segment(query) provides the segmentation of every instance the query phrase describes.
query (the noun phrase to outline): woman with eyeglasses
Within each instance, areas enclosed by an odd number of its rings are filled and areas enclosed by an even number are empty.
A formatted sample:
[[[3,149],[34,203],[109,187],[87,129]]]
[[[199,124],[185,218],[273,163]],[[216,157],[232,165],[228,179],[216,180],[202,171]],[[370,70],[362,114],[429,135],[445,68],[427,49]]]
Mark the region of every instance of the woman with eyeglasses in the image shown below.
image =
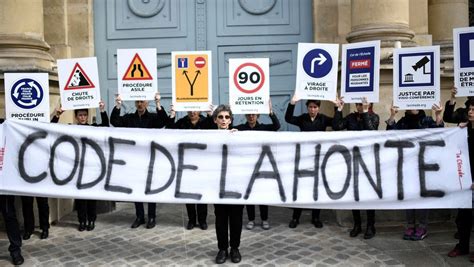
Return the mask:
[[[214,262],[218,264],[226,263],[225,262],[229,256],[233,263],[237,263],[241,261],[241,256],[239,250],[241,235],[242,231],[243,211],[244,205],[224,204],[214,204],[215,218],[216,216],[215,222],[217,241],[219,250]],[[213,119],[218,130],[231,130],[233,117],[232,116],[232,111],[228,105],[220,105],[213,111]],[[230,243],[230,256],[228,252],[229,243]]]

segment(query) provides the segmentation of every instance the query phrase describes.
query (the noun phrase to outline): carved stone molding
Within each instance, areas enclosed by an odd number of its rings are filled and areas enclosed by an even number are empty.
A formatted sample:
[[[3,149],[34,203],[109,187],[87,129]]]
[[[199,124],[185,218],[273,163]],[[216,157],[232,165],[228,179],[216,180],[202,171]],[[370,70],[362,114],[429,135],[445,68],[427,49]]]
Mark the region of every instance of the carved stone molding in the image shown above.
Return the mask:
[[[347,41],[351,43],[355,42],[359,42],[377,40],[381,40],[382,47],[393,47],[395,41],[401,41],[404,45],[402,46],[413,46],[416,44],[411,40],[415,36],[415,32],[409,28],[407,24],[400,24],[394,23],[392,24],[370,24],[360,25],[356,27],[353,27],[352,31],[347,35]]]
[[[239,0],[238,2],[241,8],[246,12],[253,15],[262,15],[267,13],[272,10],[275,5],[277,2],[277,0],[263,0],[259,1],[251,0]]]
[[[127,3],[129,8],[131,12],[137,16],[144,18],[147,18],[152,17],[157,15],[161,12],[165,5],[165,0],[128,0]]]

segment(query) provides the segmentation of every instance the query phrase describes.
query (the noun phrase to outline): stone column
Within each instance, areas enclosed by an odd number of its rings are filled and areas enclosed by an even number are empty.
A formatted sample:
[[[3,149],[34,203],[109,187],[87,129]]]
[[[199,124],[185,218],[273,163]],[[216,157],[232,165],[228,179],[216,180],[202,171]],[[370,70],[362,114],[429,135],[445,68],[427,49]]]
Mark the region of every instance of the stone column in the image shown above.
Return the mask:
[[[453,77],[453,34],[452,30],[455,28],[464,27],[468,27],[469,23],[469,5],[468,0],[429,0],[428,5],[428,10],[429,14],[428,18],[429,24],[429,32],[432,36],[433,40],[433,45],[440,45],[441,53],[441,77]]]
[[[351,22],[352,24],[351,31],[347,36],[347,41],[351,43],[374,40],[382,40],[381,48],[393,48],[396,41],[400,41],[403,47],[412,46],[415,44],[412,40],[415,34],[409,27],[409,0],[392,0],[388,1],[370,0],[352,0],[351,5]],[[389,54],[382,50],[382,59],[388,58]]]
[[[52,64],[54,60],[48,52],[50,48],[48,44],[44,41],[43,0],[17,0],[15,1],[2,1],[2,6],[0,9],[0,72],[15,71],[36,71],[52,72]]]

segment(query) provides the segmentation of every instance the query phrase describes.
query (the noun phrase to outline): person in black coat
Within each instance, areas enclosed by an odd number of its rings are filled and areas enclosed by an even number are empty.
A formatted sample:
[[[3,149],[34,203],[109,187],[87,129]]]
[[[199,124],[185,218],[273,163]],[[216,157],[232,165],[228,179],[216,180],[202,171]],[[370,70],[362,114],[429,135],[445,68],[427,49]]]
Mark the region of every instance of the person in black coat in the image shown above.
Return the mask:
[[[470,239],[472,227],[473,220],[472,219],[472,209],[458,209],[458,216],[456,221],[458,234],[459,234],[459,242],[448,254],[449,257],[454,257],[469,254],[470,250]],[[467,127],[468,135],[468,144],[470,163],[470,167],[472,171],[474,167],[474,99],[469,99],[467,106],[467,122],[463,122],[458,125],[461,127]],[[474,191],[474,179],[473,172],[471,172],[471,179],[473,182],[470,189]],[[470,261],[474,263],[474,254],[470,254]]]
[[[451,91],[451,95],[450,100],[447,101],[445,105],[445,110],[443,114],[443,120],[444,122],[453,123],[460,124],[458,123],[467,122],[468,120],[468,112],[469,106],[468,106],[470,102],[474,101],[474,97],[468,97],[468,98],[465,102],[465,107],[460,107],[455,110],[456,99],[457,89],[456,87],[453,87]]]
[[[280,123],[277,117],[273,111],[271,101],[269,101],[269,115],[272,122],[271,124],[263,124],[258,122],[259,114],[245,114],[246,123],[238,125],[234,127],[240,131],[248,131],[246,130],[255,131],[278,131],[280,127]],[[249,222],[246,225],[246,229],[250,230],[254,228],[255,224],[255,205],[246,205],[246,208]],[[262,221],[261,226],[264,230],[270,229],[270,225],[268,221],[268,205],[260,205],[260,217]]]
[[[243,215],[243,209],[244,205],[228,204],[214,204],[215,220],[217,243],[219,251],[214,261],[218,264],[224,263],[230,255],[232,263],[237,263],[241,261],[241,257],[239,249],[241,239]],[[219,105],[214,111],[212,116],[215,124],[218,130],[237,130],[232,128],[232,111],[228,105]],[[229,255],[228,250],[229,244],[231,249]]]
[[[337,131],[346,129],[350,131],[377,130],[379,125],[379,117],[371,108],[372,105],[368,103],[366,98],[364,97],[362,103],[356,103],[356,111],[343,118],[342,113],[344,102],[339,98],[337,102],[338,108],[335,113],[333,121],[333,130]],[[364,235],[364,239],[371,239],[376,234],[375,225],[375,210],[367,210],[367,224],[366,231]],[[361,217],[360,210],[352,210],[354,222],[353,228],[350,232],[350,237],[355,237],[361,233]]]
[[[21,250],[22,242],[19,225],[16,215],[15,204],[14,205],[15,197],[11,195],[0,195],[0,207],[3,218],[5,225],[7,235],[10,244],[8,248],[12,261],[13,265],[20,265],[24,263],[24,259],[21,254]],[[4,122],[4,119],[0,119],[0,124]]]
[[[188,111],[186,116],[182,118],[175,122],[176,113],[172,105],[171,109],[168,123],[166,128],[171,129],[209,129],[209,123],[208,121],[212,119],[212,114],[210,110],[207,117],[202,116],[199,111]],[[188,223],[185,229],[192,230],[196,225],[196,219],[199,224],[199,226],[202,230],[206,230],[208,228],[207,221],[207,204],[186,204],[186,206],[188,217]]]
[[[97,216],[97,200],[76,199],[75,203],[79,222],[78,231],[85,231],[83,230],[91,231],[95,229],[95,223]],[[86,125],[104,127],[109,127],[109,119],[105,110],[105,104],[102,100],[99,103],[99,108],[101,119],[101,124],[94,123],[92,124],[88,124],[89,116],[89,109],[80,109],[74,110],[75,119],[77,125]],[[63,110],[59,108],[56,110],[51,122],[56,124],[59,120]]]
[[[156,113],[151,113],[147,111],[148,101],[135,101],[136,112],[121,116],[120,113],[122,102],[120,95],[117,96],[115,102],[115,106],[112,111],[110,120],[112,125],[116,127],[143,128],[163,128],[168,122],[168,117],[164,109],[159,102],[161,98],[159,93],[155,94]],[[143,203],[135,202],[136,214],[136,220],[132,223],[131,228],[136,228],[145,223],[145,216]],[[155,227],[156,223],[156,203],[148,203],[148,221],[145,228],[149,229]]]
[[[395,121],[395,117],[398,112],[398,107],[394,106],[391,107],[391,113],[390,118],[386,120],[387,126],[387,130],[405,130],[414,129],[437,128],[441,128],[445,126],[441,116],[441,113],[443,109],[441,105],[433,104],[432,109],[435,113],[435,120],[431,117],[426,115],[423,110],[407,110],[404,117],[403,117],[397,122]],[[416,241],[423,240],[427,235],[428,218],[429,210],[427,209],[406,209],[406,218],[407,222],[405,231],[402,239]],[[418,226],[416,223],[416,217],[418,217]]]
[[[295,95],[294,95],[288,105],[285,116],[285,122],[298,126],[302,132],[313,131],[326,131],[326,128],[332,125],[333,118],[320,113],[319,110],[320,110],[321,100],[306,100],[307,113],[302,114],[298,116],[294,116],[295,105],[300,99]],[[296,228],[299,223],[299,220],[302,213],[302,209],[298,208],[294,208],[293,213],[292,219],[289,224],[289,228]],[[316,228],[322,228],[323,225],[320,219],[320,209],[312,209],[312,222]]]

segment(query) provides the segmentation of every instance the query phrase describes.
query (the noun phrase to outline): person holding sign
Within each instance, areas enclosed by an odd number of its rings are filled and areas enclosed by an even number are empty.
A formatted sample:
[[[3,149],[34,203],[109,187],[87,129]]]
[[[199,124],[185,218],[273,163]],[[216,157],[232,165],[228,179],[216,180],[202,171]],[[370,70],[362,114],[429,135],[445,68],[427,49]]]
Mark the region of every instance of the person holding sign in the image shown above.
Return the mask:
[[[95,223],[97,216],[97,200],[76,199],[75,202],[79,224],[78,231],[85,231],[83,230],[91,231],[95,229]],[[99,108],[101,119],[101,124],[94,123],[92,124],[88,124],[89,118],[89,109],[78,109],[74,110],[75,119],[77,125],[90,126],[109,127],[109,119],[105,110],[105,103],[101,100],[99,103]],[[58,122],[63,111],[61,108],[55,110],[55,113],[51,121],[53,124]]]
[[[166,128],[173,129],[209,129],[208,124],[210,124],[208,120],[212,119],[212,106],[207,114],[207,118],[201,115],[199,111],[188,111],[186,116],[182,118],[175,122],[176,112],[173,105],[171,105],[169,120]],[[200,226],[199,227],[203,230],[207,230],[208,227],[207,222],[207,204],[186,204],[186,206],[188,217],[188,223],[185,229],[192,230],[196,225],[196,218]]]
[[[296,103],[301,99],[295,94],[292,98],[288,105],[285,116],[285,122],[298,126],[302,132],[311,131],[325,131],[327,127],[332,126],[333,118],[320,113],[321,100],[307,100],[306,105],[308,113],[305,113],[299,116],[293,116]],[[298,208],[294,208],[293,213],[292,219],[289,224],[289,228],[296,228],[299,223],[299,220],[302,213],[302,209]],[[320,209],[312,209],[312,222],[316,228],[321,228],[324,226],[320,220]]]
[[[168,123],[168,117],[164,109],[160,103],[161,95],[157,92],[155,95],[156,113],[151,113],[147,111],[148,101],[135,101],[135,105],[136,109],[135,113],[127,114],[121,116],[120,113],[122,103],[122,99],[120,95],[117,95],[115,102],[115,106],[112,111],[111,116],[111,124],[115,127],[144,128],[162,128]],[[132,223],[131,228],[136,228],[145,223],[145,216],[143,203],[135,202],[136,216],[136,220]],[[156,203],[148,203],[148,221],[145,228],[149,229],[154,228],[156,224]]]
[[[230,253],[230,258],[233,263],[237,263],[241,261],[241,257],[239,249],[242,230],[243,212],[243,205],[228,204],[214,204],[216,233],[218,246],[219,251],[215,259],[215,263],[220,264],[225,263],[229,255],[228,251],[229,243],[231,248]],[[218,130],[230,130],[232,127],[232,111],[228,105],[220,105],[213,111],[213,118]],[[230,241],[229,238],[229,231],[230,233]]]
[[[344,103],[341,97],[336,100],[337,106],[333,122],[333,131],[342,130],[346,129],[350,131],[377,130],[379,125],[379,117],[371,108],[371,104],[367,103],[367,98],[364,97],[362,103],[356,103],[356,111],[343,118],[342,115],[342,111]],[[376,232],[374,224],[375,224],[375,210],[367,210],[367,227],[364,235],[364,239],[370,239],[374,237]],[[355,237],[361,233],[361,217],[360,210],[352,210],[354,222],[353,228],[350,232],[350,237]]]
[[[19,225],[16,215],[15,204],[14,205],[15,197],[11,195],[0,195],[0,207],[9,241],[10,244],[8,248],[11,256],[12,262],[15,265],[20,265],[24,263],[24,259],[21,253],[21,249],[22,241],[20,232]],[[4,120],[0,118],[0,124],[4,122]]]
[[[453,87],[451,91],[451,95],[450,100],[447,101],[445,105],[445,110],[443,116],[443,121],[450,123],[459,123],[468,121],[468,112],[469,108],[468,106],[470,102],[470,101],[474,100],[474,97],[468,97],[468,99],[465,103],[465,107],[461,108],[455,109],[456,100],[457,88]]]
[[[259,114],[244,114],[247,122],[234,127],[240,131],[252,130],[253,131],[278,131],[280,127],[280,123],[272,108],[271,99],[269,102],[269,115],[273,124],[262,124],[258,122]],[[268,221],[268,206],[264,205],[260,205],[260,216],[262,221],[261,226],[264,230],[270,229],[270,225]],[[247,223],[246,228],[249,230],[253,229],[255,222],[255,205],[246,205],[247,213],[249,222]]]
[[[433,104],[432,109],[435,113],[435,120],[431,117],[426,115],[423,110],[407,110],[404,117],[403,117],[397,122],[395,121],[395,117],[398,112],[398,107],[392,105],[390,110],[391,114],[388,120],[386,120],[387,130],[403,130],[414,129],[437,128],[441,128],[445,126],[441,116],[443,109],[441,105]],[[406,215],[407,225],[403,237],[406,240],[416,240],[414,241],[423,240],[427,235],[427,230],[429,209],[420,209],[418,210],[406,210]],[[418,213],[419,223],[417,227],[416,223],[416,213]]]
[[[456,220],[457,228],[459,235],[459,242],[448,254],[449,257],[457,257],[457,256],[469,254],[470,248],[470,238],[472,227],[472,209],[459,209],[458,216]],[[460,123],[458,127],[467,127],[468,135],[468,143],[471,171],[474,166],[474,100],[469,100],[467,103],[468,111],[467,115],[468,121]],[[474,263],[474,254],[470,254],[470,261]],[[470,186],[472,191],[474,188],[474,183]],[[471,172],[471,178],[473,182],[474,182],[474,179]]]

